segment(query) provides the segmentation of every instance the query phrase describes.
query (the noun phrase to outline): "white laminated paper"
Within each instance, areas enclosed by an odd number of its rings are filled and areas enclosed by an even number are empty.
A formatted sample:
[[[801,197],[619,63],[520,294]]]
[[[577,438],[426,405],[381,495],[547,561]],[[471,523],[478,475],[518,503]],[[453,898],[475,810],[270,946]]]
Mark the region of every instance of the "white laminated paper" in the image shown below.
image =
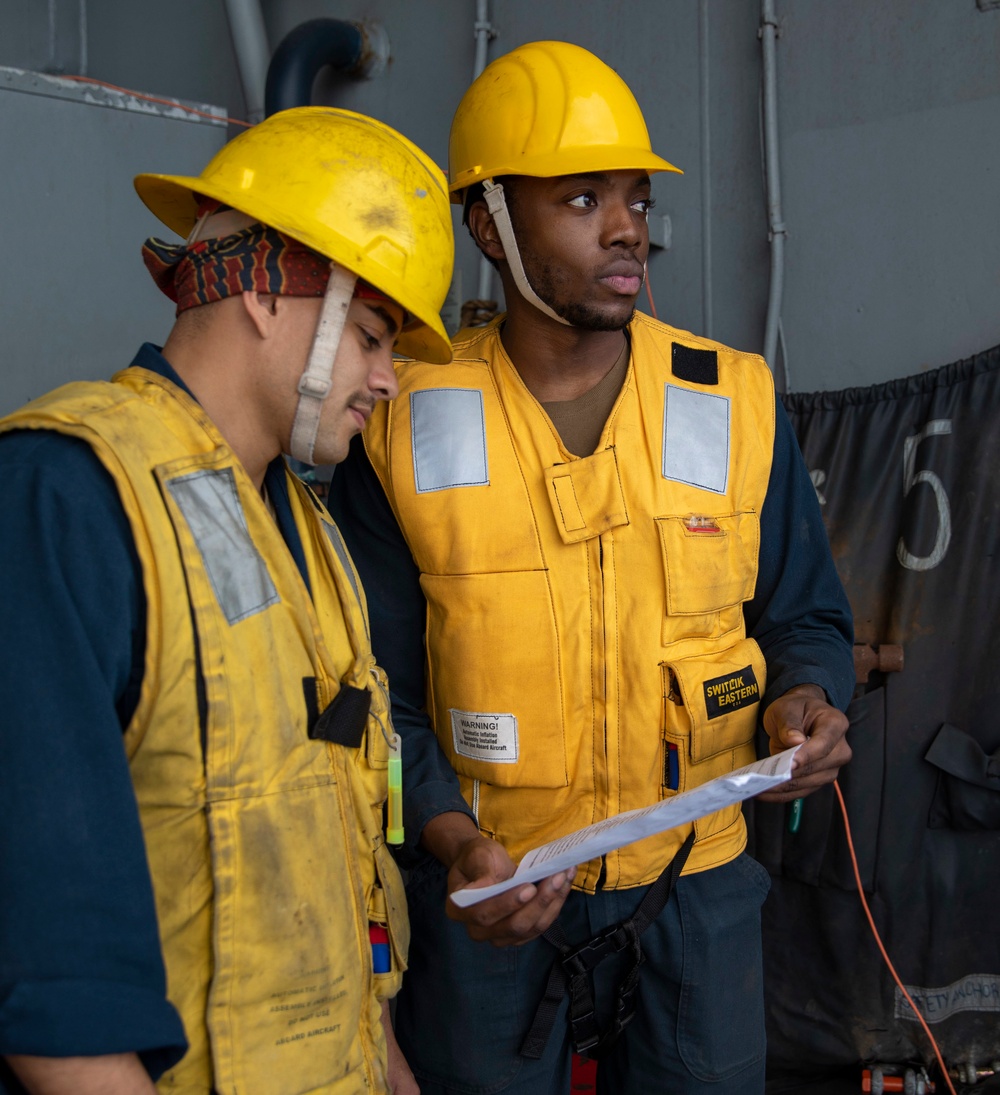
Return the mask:
[[[651,835],[689,823],[701,817],[774,788],[790,780],[792,776],[792,761],[798,747],[748,765],[729,774],[650,806],[621,814],[572,833],[529,852],[509,879],[489,886],[462,889],[450,894],[451,900],[461,907],[467,907],[522,885],[538,881]]]

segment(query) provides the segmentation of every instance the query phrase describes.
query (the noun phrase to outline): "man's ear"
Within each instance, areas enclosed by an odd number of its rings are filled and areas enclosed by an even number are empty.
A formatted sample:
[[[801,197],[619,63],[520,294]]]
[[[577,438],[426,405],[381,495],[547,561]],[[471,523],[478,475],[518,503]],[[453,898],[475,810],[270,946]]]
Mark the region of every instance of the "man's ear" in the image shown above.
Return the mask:
[[[505,253],[497,231],[495,223],[485,201],[476,201],[469,208],[467,212],[467,225],[477,245],[484,254],[495,261],[505,261]]]
[[[240,294],[245,311],[254,325],[260,337],[265,339],[271,337],[274,329],[274,322],[277,310],[278,295],[273,293],[263,293],[252,290]]]

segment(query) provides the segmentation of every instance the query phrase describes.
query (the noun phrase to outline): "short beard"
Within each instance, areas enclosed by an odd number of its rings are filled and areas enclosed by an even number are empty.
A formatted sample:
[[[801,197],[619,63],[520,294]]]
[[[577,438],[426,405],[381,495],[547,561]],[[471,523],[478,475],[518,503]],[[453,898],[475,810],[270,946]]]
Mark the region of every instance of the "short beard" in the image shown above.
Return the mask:
[[[589,331],[619,331],[628,326],[634,316],[635,308],[633,304],[624,318],[610,315],[591,305],[575,301],[560,302],[559,297],[559,274],[557,269],[536,256],[530,254],[529,258],[533,271],[528,280],[538,297],[571,325]],[[525,254],[522,250],[522,261],[526,267]]]
[[[634,301],[625,318],[608,315],[596,307],[576,301],[560,301],[560,288],[564,281],[559,268],[523,245],[521,235],[508,199],[508,209],[511,215],[512,226],[528,282],[538,297],[562,318],[575,327],[590,331],[615,331],[624,330],[632,320],[635,312]],[[529,265],[533,271],[528,274]]]

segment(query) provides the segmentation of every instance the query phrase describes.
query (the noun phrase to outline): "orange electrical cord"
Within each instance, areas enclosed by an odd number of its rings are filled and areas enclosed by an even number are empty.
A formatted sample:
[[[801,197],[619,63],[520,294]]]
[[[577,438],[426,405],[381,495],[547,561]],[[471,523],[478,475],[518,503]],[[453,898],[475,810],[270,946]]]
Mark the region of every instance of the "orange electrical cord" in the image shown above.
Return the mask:
[[[228,124],[250,128],[253,124],[246,121],[229,117],[222,117],[175,101],[167,98],[158,97],[115,85],[104,81],[77,75],[62,75],[57,78],[100,86],[126,94],[142,100],[167,106],[217,121],[224,121]]]
[[[877,946],[892,976],[920,1023],[934,1050],[941,1072],[942,1077],[951,1095],[957,1095],[938,1046],[927,1024],[898,975],[886,951],[864,894],[847,811],[839,783],[835,780],[833,785],[840,805],[854,874],[859,896]]]
[[[649,279],[648,264],[645,269],[644,283],[651,312],[653,318],[658,319],[657,311],[655,305],[652,295]]]

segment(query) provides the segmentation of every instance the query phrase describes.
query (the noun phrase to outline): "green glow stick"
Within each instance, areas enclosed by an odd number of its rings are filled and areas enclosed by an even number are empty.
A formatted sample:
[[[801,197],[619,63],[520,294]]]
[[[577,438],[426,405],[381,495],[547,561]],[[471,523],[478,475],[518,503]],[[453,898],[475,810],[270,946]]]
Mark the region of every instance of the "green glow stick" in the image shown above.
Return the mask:
[[[403,821],[402,786],[401,742],[399,734],[395,733],[389,738],[388,783],[388,819],[386,839],[389,845],[402,845],[405,839]]]

